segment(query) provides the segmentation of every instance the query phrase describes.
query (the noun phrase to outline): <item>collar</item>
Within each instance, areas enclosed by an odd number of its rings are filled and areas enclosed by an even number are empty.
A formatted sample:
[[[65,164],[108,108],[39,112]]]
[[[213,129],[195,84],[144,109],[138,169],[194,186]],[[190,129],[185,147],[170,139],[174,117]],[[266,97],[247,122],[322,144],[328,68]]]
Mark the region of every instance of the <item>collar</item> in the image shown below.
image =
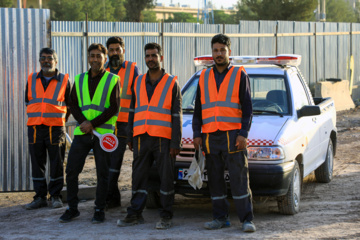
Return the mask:
[[[232,65],[233,64],[229,63],[226,69],[221,73],[219,73],[215,65],[213,65],[213,71],[216,71],[216,73],[221,74],[225,72],[227,72],[231,69]]]
[[[55,71],[55,75],[50,79],[56,79],[54,80],[60,81],[60,73],[56,67]],[[43,76],[43,71],[41,70],[37,75],[36,79],[37,78],[41,78],[45,76]]]
[[[161,68],[162,72],[162,73],[161,77],[157,80],[154,82],[156,83],[160,81],[164,76],[166,73],[164,68]],[[151,81],[149,75],[149,69],[146,74],[146,83],[151,83]]]

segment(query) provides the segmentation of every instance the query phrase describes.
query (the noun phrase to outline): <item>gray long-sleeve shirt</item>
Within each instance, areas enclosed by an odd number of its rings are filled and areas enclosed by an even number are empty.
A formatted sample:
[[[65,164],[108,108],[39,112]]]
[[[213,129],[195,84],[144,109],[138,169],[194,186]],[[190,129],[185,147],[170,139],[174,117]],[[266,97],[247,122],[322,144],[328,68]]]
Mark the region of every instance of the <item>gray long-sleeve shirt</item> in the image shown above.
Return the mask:
[[[172,104],[171,108],[172,122],[172,132],[170,148],[181,149],[182,125],[182,99],[181,90],[178,81],[175,81],[172,91]],[[132,88],[132,97],[130,107],[128,126],[128,142],[132,142],[133,136],[133,131],[134,115],[136,99],[134,91],[134,85]],[[155,90],[158,84],[162,78],[165,74],[165,70],[162,68],[163,73],[161,77],[156,81],[152,84],[149,76],[149,72],[147,72],[146,79],[146,89],[149,103]]]

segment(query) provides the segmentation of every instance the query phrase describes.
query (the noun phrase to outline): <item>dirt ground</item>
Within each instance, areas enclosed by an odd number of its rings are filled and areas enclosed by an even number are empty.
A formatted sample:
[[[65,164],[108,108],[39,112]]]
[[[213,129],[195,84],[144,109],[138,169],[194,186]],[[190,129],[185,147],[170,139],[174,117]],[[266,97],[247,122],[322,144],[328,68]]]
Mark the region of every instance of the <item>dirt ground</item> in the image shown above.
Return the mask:
[[[174,207],[174,226],[168,230],[154,230],[155,223],[158,219],[158,210],[144,209],[145,224],[124,228],[116,227],[116,220],[126,215],[125,207],[129,205],[131,181],[131,169],[132,155],[130,151],[126,152],[120,180],[120,185],[122,192],[122,207],[106,211],[106,221],[102,224],[91,224],[94,204],[93,200],[81,202],[79,208],[81,215],[71,223],[59,223],[58,219],[65,210],[65,207],[60,209],[45,208],[29,211],[24,209],[24,205],[32,200],[33,193],[0,193],[0,239],[142,239],[238,239],[242,238],[269,239],[297,238],[302,239],[360,239],[360,107],[355,109],[338,113],[338,144],[334,167],[334,176],[332,182],[325,184],[317,183],[313,174],[307,177],[304,181],[301,200],[300,212],[293,216],[286,216],[279,214],[275,199],[256,198],[254,204],[255,223],[257,228],[255,233],[248,234],[242,232],[232,203],[231,221],[233,227],[211,231],[203,229],[203,222],[211,220],[211,203],[209,199],[191,199],[176,195],[176,201]],[[96,180],[93,160],[90,156],[81,176],[81,184],[96,185]]]

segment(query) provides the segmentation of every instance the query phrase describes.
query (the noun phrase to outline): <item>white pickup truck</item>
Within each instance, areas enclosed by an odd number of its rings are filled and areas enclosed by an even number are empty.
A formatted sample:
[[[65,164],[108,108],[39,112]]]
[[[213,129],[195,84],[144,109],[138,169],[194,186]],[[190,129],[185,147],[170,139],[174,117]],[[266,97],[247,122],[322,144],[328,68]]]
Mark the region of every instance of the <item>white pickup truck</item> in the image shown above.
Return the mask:
[[[302,179],[314,171],[317,181],[325,183],[330,182],[332,178],[334,157],[336,149],[337,136],[336,123],[336,113],[334,103],[331,98],[313,98],[309,89],[298,68],[301,62],[301,55],[280,55],[272,57],[231,57],[231,61],[234,66],[243,65],[250,79],[253,108],[253,116],[251,128],[248,138],[248,155],[250,186],[254,196],[276,196],[279,210],[282,214],[296,214],[299,210]],[[193,144],[192,117],[197,87],[201,70],[191,77],[182,89],[183,99],[183,147],[176,161],[175,192],[187,196],[209,195],[206,183],[206,170],[203,176],[204,184],[200,190],[194,190],[188,183],[188,170],[195,152]],[[150,176],[150,186],[147,207],[156,207],[158,203],[158,178],[156,174],[156,170],[152,170]],[[209,66],[213,64],[212,56],[203,56],[194,58],[195,66]],[[225,171],[224,178],[230,178]]]

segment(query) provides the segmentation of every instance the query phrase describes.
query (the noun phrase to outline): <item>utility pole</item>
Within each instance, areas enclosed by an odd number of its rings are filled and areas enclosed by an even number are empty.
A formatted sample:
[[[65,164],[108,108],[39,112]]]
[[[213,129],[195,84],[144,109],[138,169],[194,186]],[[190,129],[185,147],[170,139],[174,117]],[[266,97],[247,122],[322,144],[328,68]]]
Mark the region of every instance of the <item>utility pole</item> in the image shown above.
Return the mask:
[[[325,22],[326,20],[326,0],[320,0],[322,1],[321,6],[320,20],[321,22]]]
[[[17,0],[17,2],[18,8],[22,8],[22,0]]]

